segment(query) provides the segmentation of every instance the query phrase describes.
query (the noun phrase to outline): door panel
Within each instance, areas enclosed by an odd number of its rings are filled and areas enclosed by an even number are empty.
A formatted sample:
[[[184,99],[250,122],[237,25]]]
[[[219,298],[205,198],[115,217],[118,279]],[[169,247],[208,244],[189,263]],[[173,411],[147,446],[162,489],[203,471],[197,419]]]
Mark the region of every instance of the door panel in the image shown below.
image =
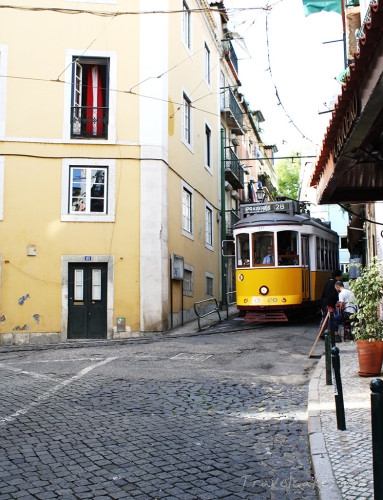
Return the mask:
[[[69,265],[68,272],[68,339],[94,339],[107,337],[107,263],[74,263]]]
[[[302,300],[310,300],[310,282],[309,249],[309,241],[307,236],[302,236],[301,239],[302,266]]]

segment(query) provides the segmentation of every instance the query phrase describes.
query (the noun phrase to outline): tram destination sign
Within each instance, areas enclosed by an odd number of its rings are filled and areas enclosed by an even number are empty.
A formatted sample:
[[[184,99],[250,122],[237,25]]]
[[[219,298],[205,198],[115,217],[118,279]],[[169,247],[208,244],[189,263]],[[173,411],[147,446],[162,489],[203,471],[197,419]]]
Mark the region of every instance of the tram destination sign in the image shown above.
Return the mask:
[[[270,212],[277,212],[292,213],[294,212],[293,205],[293,201],[284,201],[282,202],[275,202],[257,203],[242,205],[240,208],[242,213],[242,217],[249,215],[265,213]]]

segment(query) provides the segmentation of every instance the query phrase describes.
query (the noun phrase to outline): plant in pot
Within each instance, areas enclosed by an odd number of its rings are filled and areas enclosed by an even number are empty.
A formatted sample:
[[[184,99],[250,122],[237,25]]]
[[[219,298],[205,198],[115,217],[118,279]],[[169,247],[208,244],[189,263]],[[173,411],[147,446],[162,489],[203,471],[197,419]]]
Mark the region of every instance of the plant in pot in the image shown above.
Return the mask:
[[[381,262],[375,257],[370,264],[363,269],[360,277],[350,282],[350,289],[354,294],[356,302],[358,306],[358,311],[355,315],[351,316],[351,322],[353,329],[353,334],[357,344],[360,376],[375,376],[380,374],[382,365],[383,355],[383,322],[379,316],[379,306],[383,297],[383,278],[380,272]]]

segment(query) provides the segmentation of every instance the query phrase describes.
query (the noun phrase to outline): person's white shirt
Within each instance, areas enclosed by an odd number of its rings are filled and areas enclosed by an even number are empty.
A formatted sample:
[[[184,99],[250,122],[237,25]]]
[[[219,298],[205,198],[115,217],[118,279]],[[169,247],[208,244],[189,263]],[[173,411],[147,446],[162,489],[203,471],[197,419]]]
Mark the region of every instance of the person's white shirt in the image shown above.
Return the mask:
[[[342,308],[342,312],[355,313],[356,311],[355,297],[353,293],[349,290],[345,288],[342,288],[339,294],[339,303],[343,304]]]

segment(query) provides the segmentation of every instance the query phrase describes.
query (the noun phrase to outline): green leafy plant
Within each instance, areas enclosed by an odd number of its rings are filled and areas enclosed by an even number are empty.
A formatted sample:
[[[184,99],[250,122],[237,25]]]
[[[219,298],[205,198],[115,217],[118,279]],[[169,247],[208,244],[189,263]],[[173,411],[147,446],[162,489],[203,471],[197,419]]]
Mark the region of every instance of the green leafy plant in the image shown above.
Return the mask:
[[[363,269],[360,277],[350,282],[350,290],[354,293],[356,302],[359,308],[357,313],[351,317],[353,328],[353,333],[356,340],[371,340],[369,341],[383,340],[383,322],[379,317],[379,305],[383,297],[383,278],[380,272],[381,262],[375,257],[370,264]]]

